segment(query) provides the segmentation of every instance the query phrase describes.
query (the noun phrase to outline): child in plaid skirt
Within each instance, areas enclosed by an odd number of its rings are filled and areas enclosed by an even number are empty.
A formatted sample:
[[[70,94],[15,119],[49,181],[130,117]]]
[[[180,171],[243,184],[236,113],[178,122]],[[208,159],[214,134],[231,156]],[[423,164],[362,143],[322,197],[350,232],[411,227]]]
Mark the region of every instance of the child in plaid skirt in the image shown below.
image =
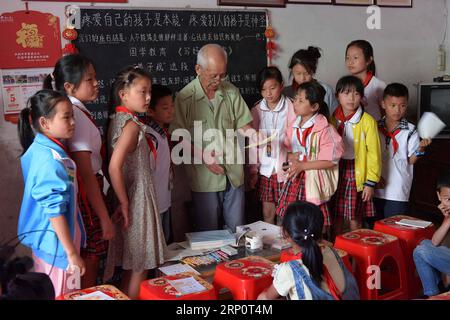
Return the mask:
[[[295,120],[294,108],[291,100],[283,95],[282,96],[283,84],[282,74],[277,67],[266,67],[258,74],[258,82],[260,91],[263,99],[256,104],[251,110],[253,119],[252,125],[255,130],[261,130],[269,137],[275,134],[275,138],[270,141],[264,148],[258,149],[254,148],[252,153],[255,153],[257,165],[250,166],[252,186],[258,181],[258,188],[257,192],[259,200],[262,201],[262,205],[264,221],[270,223],[275,223],[275,213],[276,209],[275,205],[278,200],[286,175],[282,168],[283,164],[286,160],[287,156],[287,152],[283,142],[285,135],[286,127],[291,126]]]
[[[342,233],[345,222],[349,222],[351,230],[361,228],[363,217],[375,217],[375,208],[372,200],[375,185],[379,181],[381,173],[381,154],[377,123],[361,106],[361,101],[364,96],[364,86],[361,80],[354,76],[347,76],[340,79],[337,84],[336,91],[340,104],[333,114],[331,120],[342,137],[345,145],[345,151],[339,165],[339,179],[338,188],[333,200],[335,217],[334,224],[334,236]]]
[[[336,190],[338,177],[337,164],[343,153],[343,144],[341,138],[333,126],[328,123],[328,107],[324,101],[325,89],[318,83],[314,81],[300,85],[294,100],[294,108],[297,118],[292,127],[287,129],[285,141],[286,147],[293,152],[289,156],[288,178],[281,191],[277,211],[278,216],[283,217],[287,206],[292,202],[299,200],[311,202],[319,206],[324,216],[324,226],[328,228],[331,224],[330,214],[327,203]]]

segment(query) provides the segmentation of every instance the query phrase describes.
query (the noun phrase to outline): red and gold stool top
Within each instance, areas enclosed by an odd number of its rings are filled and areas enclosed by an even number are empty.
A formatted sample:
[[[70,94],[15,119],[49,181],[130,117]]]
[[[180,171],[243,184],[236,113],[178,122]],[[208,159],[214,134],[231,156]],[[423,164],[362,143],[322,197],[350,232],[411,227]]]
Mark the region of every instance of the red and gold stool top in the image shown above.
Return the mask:
[[[450,291],[448,292],[437,295],[431,297],[426,300],[450,300]]]
[[[411,226],[402,225],[395,223],[403,219],[422,221],[424,220],[422,220],[414,217],[402,215],[397,215],[392,217],[383,219],[379,221],[378,222],[382,224],[388,225],[393,228],[395,228],[401,230],[417,230],[422,228]],[[433,223],[431,225],[426,228],[428,228],[433,227]]]
[[[148,286],[149,290],[162,290],[162,295],[175,296],[181,296],[181,294],[170,284],[168,280],[172,280],[181,279],[185,278],[192,277],[207,289],[201,292],[212,290],[213,286],[202,278],[196,274],[191,272],[185,272],[178,274],[151,279],[146,281]],[[192,294],[197,294],[196,292]]]
[[[250,256],[243,258],[224,263],[219,265],[218,267],[242,279],[257,279],[266,276],[271,276],[273,268],[275,264],[271,261],[261,257],[257,256]]]
[[[57,300],[75,300],[80,297],[94,292],[99,291],[107,295],[116,300],[131,300],[125,294],[115,287],[111,285],[98,285],[100,286],[96,286],[76,291],[69,293],[66,294],[57,298]],[[88,299],[91,300],[95,300],[95,297]],[[88,300],[87,297],[86,300]]]
[[[361,229],[355,230],[341,235],[342,238],[353,242],[357,242],[361,245],[368,246],[378,246],[386,244],[397,240],[397,237],[376,231],[368,229]]]

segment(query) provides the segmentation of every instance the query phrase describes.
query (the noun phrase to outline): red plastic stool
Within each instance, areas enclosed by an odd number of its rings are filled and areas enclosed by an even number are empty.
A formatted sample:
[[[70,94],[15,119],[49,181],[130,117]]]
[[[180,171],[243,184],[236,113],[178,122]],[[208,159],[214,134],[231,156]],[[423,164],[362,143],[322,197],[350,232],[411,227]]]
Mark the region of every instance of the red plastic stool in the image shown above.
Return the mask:
[[[301,259],[301,252],[297,254],[294,254],[293,250],[294,249],[290,248],[288,249],[282,250],[280,257],[280,263],[287,262],[292,260]],[[350,261],[350,257],[346,251],[340,249],[334,248],[336,250],[343,261],[348,270],[353,273],[353,269]]]
[[[166,276],[143,281],[140,286],[139,299],[142,300],[218,300],[213,286],[209,283],[194,273],[187,272],[174,275]],[[192,277],[207,289],[203,291],[195,293],[181,295],[167,280],[172,280],[181,279],[188,277]]]
[[[218,264],[214,275],[213,285],[217,293],[223,288],[229,289],[232,295],[234,300],[255,300],[261,292],[272,284],[272,271],[275,264],[271,261],[257,256],[250,256],[244,258]]]
[[[360,291],[361,299],[374,300],[392,300],[407,299],[408,295],[407,280],[406,274],[407,274],[404,258],[399,240],[394,236],[368,229],[359,229],[336,237],[335,243],[335,247],[344,250],[354,258],[356,270],[354,272],[355,277],[358,282]],[[373,272],[372,266],[376,266],[380,268],[379,277],[379,281],[372,281],[375,275],[375,280],[377,280],[377,274]],[[380,288],[371,288],[375,284],[379,284]],[[386,270],[386,264],[389,269]]]
[[[100,292],[114,300],[131,300],[125,294],[115,287],[111,285],[100,285],[75,291],[56,297],[56,300],[104,300],[104,298],[96,293]]]
[[[431,297],[426,300],[446,300],[450,301],[450,291],[448,292],[437,295]]]
[[[425,228],[412,227],[396,224],[396,222],[402,219],[421,220],[416,218],[403,215],[398,215],[375,222],[374,230],[395,236],[399,239],[402,250],[404,254],[406,266],[408,271],[407,275],[408,281],[408,295],[410,299],[413,299],[420,295],[422,291],[422,285],[419,277],[416,271],[415,264],[413,258],[413,251],[420,242],[425,239],[431,239],[434,233],[435,229],[433,224]]]

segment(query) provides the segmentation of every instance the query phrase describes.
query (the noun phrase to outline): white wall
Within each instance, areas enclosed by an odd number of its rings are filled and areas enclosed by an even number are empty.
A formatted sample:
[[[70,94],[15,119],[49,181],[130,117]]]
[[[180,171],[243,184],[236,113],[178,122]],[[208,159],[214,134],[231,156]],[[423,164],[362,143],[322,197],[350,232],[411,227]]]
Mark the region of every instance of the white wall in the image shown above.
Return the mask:
[[[428,82],[441,73],[437,71],[436,64],[438,47],[444,36],[446,7],[450,8],[450,0],[414,0],[414,7],[402,9],[394,8],[381,8],[382,30],[368,30],[366,26],[366,7],[288,4],[286,8],[270,8],[271,21],[278,36],[276,43],[279,48],[278,55],[273,62],[279,66],[286,78],[288,74],[287,66],[291,55],[298,49],[312,44],[323,48],[323,55],[319,65],[317,77],[333,86],[340,77],[346,73],[344,62],[345,49],[348,42],[355,39],[368,39],[375,48],[375,58],[379,77],[387,82],[399,81],[407,84],[411,92],[411,114],[415,114],[416,96],[416,89],[413,84],[420,82]],[[0,120],[0,166],[1,170],[0,189],[0,240],[15,235],[17,214],[19,210],[22,190],[22,179],[18,160],[20,149],[15,126],[4,121],[1,115]],[[113,6],[183,8],[190,2],[192,8],[217,8],[217,0],[169,0],[161,1],[139,0],[131,0],[126,4]],[[44,2],[29,2],[29,9],[54,13],[64,22],[64,3]],[[2,1],[0,3],[0,13],[24,9],[24,3],[19,0]],[[450,22],[446,42],[447,51],[450,51]],[[446,73],[450,73],[450,61],[448,61]],[[221,7],[221,9],[229,9],[233,7]],[[87,3],[77,3],[82,6]],[[1,107],[0,115],[4,112]]]

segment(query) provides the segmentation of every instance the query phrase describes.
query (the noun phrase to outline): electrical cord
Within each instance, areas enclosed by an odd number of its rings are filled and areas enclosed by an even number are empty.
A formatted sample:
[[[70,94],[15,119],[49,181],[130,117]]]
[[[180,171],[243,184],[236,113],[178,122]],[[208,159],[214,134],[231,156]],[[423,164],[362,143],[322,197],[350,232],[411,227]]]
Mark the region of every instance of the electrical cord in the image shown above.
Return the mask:
[[[0,248],[4,249],[4,250],[13,250],[20,244],[27,234],[39,232],[50,232],[54,234],[57,239],[56,231],[45,229],[42,230],[34,230],[22,233],[12,238],[4,244],[0,244]],[[51,273],[52,273],[54,265],[55,264],[57,251],[59,247],[59,241],[57,241],[57,243],[53,257],[50,270],[48,274],[49,277]],[[12,241],[16,240],[17,239],[19,240],[13,245],[9,245]],[[11,248],[8,249],[8,245]]]

